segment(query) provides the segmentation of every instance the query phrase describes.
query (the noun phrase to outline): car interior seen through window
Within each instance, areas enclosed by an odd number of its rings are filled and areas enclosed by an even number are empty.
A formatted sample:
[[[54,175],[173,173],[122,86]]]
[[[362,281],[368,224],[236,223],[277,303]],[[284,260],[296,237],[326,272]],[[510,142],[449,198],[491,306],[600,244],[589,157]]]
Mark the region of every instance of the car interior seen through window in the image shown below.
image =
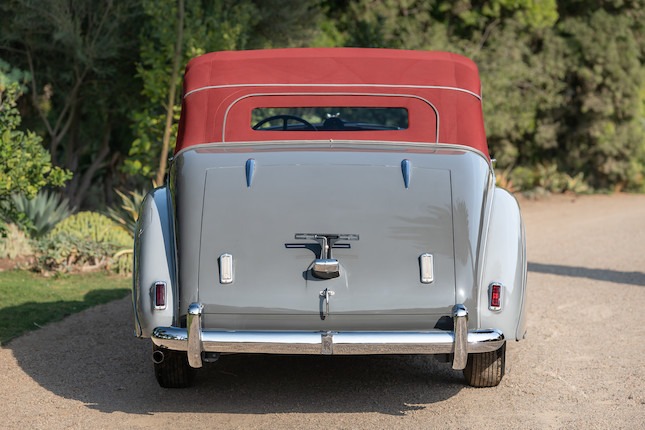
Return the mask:
[[[251,126],[254,130],[265,131],[354,131],[403,130],[408,128],[408,112],[406,108],[388,107],[275,107],[273,108],[257,108],[252,111],[252,122]]]

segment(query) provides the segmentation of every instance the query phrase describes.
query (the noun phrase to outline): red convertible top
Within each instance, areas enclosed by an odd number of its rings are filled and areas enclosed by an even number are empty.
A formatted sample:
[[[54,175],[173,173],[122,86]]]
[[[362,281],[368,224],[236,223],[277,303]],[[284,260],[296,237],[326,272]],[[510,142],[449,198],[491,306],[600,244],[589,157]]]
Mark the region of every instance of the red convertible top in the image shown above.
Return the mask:
[[[176,152],[191,146],[208,143],[285,140],[356,140],[441,143],[470,146],[488,155],[482,112],[480,83],[477,67],[471,60],[456,54],[440,52],[353,48],[295,48],[251,51],[230,51],[205,54],[189,62],[184,79],[184,96]],[[409,113],[409,126],[403,130],[333,131],[253,130],[251,112],[257,108],[302,107],[322,107],[326,106],[405,108]]]

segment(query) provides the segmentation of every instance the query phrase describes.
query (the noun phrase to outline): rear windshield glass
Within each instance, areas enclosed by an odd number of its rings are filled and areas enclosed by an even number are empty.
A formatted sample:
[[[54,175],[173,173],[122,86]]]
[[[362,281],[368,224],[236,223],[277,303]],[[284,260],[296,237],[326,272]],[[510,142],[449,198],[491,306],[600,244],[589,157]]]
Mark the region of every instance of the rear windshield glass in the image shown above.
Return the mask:
[[[253,108],[251,126],[254,130],[269,131],[352,131],[375,130],[402,130],[408,128],[408,112],[406,108],[386,107],[282,107],[274,108]]]

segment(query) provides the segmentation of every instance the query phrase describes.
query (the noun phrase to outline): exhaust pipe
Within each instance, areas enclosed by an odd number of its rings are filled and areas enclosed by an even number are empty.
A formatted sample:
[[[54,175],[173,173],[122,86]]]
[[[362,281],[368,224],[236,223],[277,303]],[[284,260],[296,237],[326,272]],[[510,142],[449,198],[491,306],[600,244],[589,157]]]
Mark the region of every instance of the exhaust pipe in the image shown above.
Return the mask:
[[[152,356],[152,360],[154,364],[159,364],[163,362],[165,357],[164,353],[160,350],[154,350]]]

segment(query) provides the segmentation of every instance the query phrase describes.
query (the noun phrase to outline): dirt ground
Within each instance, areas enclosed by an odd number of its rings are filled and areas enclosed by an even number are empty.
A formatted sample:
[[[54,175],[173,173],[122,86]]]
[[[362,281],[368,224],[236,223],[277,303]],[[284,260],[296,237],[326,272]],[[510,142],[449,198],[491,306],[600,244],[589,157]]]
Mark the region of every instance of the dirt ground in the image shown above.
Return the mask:
[[[476,389],[464,385],[461,373],[429,357],[411,356],[366,357],[292,357],[226,356],[215,366],[201,370],[195,387],[183,390],[160,389],[153,376],[149,342],[133,338],[130,302],[125,299],[86,311],[14,340],[0,349],[0,423],[1,428],[86,429],[119,428],[135,429],[196,428],[325,428],[380,428],[531,429],[559,428],[576,429],[645,428],[645,196],[619,195],[612,196],[554,197],[542,201],[521,201],[527,228],[529,267],[529,337],[524,341],[507,345],[507,374],[498,388]]]

